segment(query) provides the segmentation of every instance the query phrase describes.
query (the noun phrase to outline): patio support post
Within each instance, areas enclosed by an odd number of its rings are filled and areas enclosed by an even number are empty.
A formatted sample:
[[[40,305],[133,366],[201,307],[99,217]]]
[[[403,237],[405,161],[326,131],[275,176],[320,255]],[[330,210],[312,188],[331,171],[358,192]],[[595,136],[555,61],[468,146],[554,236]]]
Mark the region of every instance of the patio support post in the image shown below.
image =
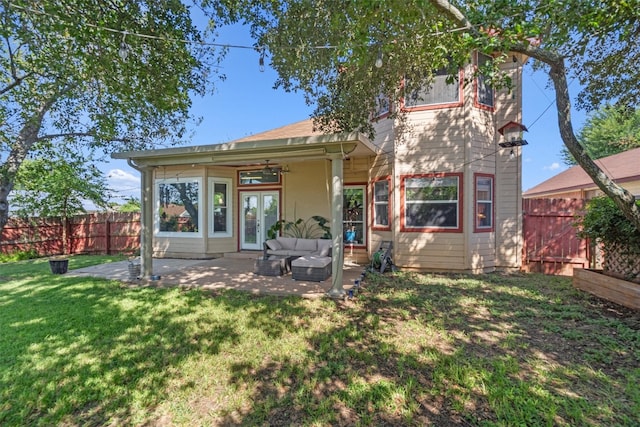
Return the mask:
[[[332,298],[342,298],[345,294],[342,281],[343,279],[343,265],[344,261],[343,244],[343,223],[342,219],[343,205],[343,159],[342,154],[335,154],[331,156],[332,170],[332,187],[331,208],[332,216],[331,222],[332,244],[332,287],[326,294]]]
[[[141,215],[141,273],[143,278],[149,279],[153,273],[153,241],[153,218],[154,214],[153,207],[153,168],[149,167],[140,167],[141,176],[142,192]]]

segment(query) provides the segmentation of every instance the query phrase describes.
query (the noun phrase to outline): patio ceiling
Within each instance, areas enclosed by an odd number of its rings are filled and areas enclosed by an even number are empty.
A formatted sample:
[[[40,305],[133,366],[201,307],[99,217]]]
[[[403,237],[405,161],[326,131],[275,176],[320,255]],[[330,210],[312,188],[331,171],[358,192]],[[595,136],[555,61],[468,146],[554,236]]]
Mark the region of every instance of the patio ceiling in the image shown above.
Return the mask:
[[[153,150],[120,152],[111,154],[114,159],[127,159],[134,162],[139,166],[163,166],[189,164],[194,165],[244,165],[268,160],[272,162],[284,161],[307,160],[317,158],[329,158],[338,154],[348,155],[355,157],[375,155],[378,150],[365,136],[357,132],[304,136],[287,138],[241,141],[219,144],[182,147]]]

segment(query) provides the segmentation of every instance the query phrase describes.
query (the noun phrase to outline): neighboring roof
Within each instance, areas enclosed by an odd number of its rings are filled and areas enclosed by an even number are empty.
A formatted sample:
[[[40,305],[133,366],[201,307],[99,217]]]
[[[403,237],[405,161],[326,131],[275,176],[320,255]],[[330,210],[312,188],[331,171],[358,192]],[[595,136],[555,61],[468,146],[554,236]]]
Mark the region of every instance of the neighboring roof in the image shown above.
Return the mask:
[[[574,166],[566,170],[524,192],[523,197],[530,197],[547,195],[585,189],[592,189],[596,187],[594,182],[580,166]],[[608,176],[618,183],[640,180],[640,147],[594,161]]]

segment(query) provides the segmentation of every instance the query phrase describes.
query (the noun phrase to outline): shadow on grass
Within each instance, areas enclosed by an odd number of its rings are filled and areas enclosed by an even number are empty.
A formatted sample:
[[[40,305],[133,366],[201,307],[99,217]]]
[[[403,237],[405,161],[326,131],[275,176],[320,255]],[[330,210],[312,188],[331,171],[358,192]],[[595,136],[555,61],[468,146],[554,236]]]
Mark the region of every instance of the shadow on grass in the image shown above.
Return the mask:
[[[640,314],[607,304],[573,290],[567,279],[535,275],[520,276],[441,276],[402,274],[395,277],[370,276],[366,288],[354,302],[336,303],[335,311],[343,315],[316,320],[332,324],[308,336],[309,347],[302,357],[272,359],[258,367],[243,363],[234,364],[230,381],[235,384],[255,384],[250,408],[226,415],[219,424],[267,425],[481,425],[635,425],[639,423],[640,393],[637,382],[640,377],[637,355],[640,351]]]
[[[352,301],[307,301],[296,298],[257,297],[237,292],[210,293],[157,288],[125,289],[114,282],[52,276],[37,272],[0,284],[0,424],[145,424],[286,425],[637,425],[640,421],[639,370],[637,356],[640,351],[640,315],[576,292],[566,279],[538,275],[510,276],[369,275],[363,291]]]

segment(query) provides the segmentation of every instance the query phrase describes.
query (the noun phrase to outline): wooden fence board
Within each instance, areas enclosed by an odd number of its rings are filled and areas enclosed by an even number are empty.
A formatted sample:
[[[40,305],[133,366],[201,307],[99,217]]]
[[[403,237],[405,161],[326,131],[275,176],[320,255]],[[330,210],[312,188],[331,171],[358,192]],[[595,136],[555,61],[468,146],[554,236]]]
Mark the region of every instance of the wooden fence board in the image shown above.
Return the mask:
[[[105,254],[132,253],[139,249],[140,241],[140,213],[95,213],[75,216],[68,220],[68,244],[69,252],[73,254],[82,253]],[[64,224],[60,218],[35,218],[31,220],[24,220],[11,218],[0,234],[0,253],[10,253],[16,251],[36,250],[40,256],[59,255],[63,250],[62,234]]]
[[[523,199],[523,238],[524,242],[523,255],[524,261],[523,270],[549,274],[572,275],[574,268],[588,268],[590,259],[589,246],[586,240],[578,238],[575,225],[576,216],[583,214],[585,207],[585,201],[581,199]]]

